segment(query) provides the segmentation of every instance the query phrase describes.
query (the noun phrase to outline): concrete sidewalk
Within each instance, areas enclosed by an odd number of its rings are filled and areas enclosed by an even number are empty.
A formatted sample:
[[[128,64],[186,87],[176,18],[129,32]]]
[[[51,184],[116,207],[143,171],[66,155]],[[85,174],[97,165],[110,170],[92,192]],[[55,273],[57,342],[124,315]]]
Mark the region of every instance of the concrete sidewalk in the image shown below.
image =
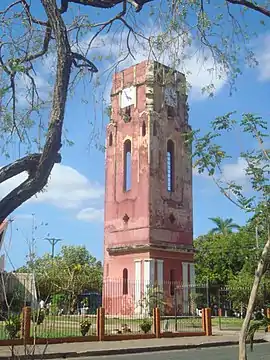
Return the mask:
[[[230,334],[216,335],[209,337],[194,337],[172,338],[131,340],[108,342],[97,342],[69,343],[48,345],[44,355],[42,355],[46,346],[43,345],[37,345],[35,351],[35,356],[31,358],[25,355],[23,346],[17,346],[15,349],[15,354],[20,356],[20,360],[25,359],[48,359],[96,356],[115,355],[137,353],[144,353],[156,351],[162,351],[177,350],[193,348],[199,348],[238,345],[238,332],[230,332]],[[11,359],[11,351],[9,347],[0,347],[0,360],[6,360]],[[263,334],[258,334],[255,338],[255,342],[264,342],[263,338]]]

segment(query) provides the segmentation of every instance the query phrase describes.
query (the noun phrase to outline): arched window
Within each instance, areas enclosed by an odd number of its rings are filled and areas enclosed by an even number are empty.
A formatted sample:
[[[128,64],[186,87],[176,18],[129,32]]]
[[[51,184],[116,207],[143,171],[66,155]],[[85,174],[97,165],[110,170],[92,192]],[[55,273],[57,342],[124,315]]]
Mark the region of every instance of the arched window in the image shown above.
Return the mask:
[[[131,142],[130,140],[126,140],[124,144],[124,191],[129,191],[131,188],[131,177],[132,173],[131,160]]]
[[[171,269],[173,270],[170,270],[170,295],[173,296],[175,295],[175,269]]]
[[[128,272],[127,268],[124,268],[123,271],[123,295],[127,295],[128,293]]]
[[[109,146],[112,146],[113,142],[113,138],[112,133],[110,133],[109,138]]]
[[[153,125],[153,136],[156,136],[157,134],[156,120],[155,122],[154,120]]]
[[[146,134],[146,126],[145,121],[143,121],[142,126],[142,136],[144,137]]]
[[[175,161],[174,157],[175,157],[174,147],[174,143],[172,140],[168,140],[167,145],[167,185],[167,189],[169,192],[173,192],[174,190],[174,173]]]

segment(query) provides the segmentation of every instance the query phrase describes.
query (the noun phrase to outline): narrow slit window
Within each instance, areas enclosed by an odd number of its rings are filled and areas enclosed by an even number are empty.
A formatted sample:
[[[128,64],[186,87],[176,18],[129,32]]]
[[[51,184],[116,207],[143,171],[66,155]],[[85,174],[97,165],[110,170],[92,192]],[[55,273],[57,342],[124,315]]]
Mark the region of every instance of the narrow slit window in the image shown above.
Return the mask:
[[[156,120],[155,122],[154,120],[153,125],[153,136],[156,136],[157,134]]]
[[[125,108],[124,111],[123,115],[124,121],[125,122],[127,123],[131,121],[131,106],[129,106]]]
[[[175,270],[173,269],[171,270],[170,271],[170,295],[173,296],[175,295]]]
[[[128,272],[127,268],[124,268],[123,271],[123,295],[127,295],[128,293]]]
[[[131,142],[130,140],[126,140],[124,144],[124,191],[128,191],[131,190],[131,178],[132,174],[131,153]]]
[[[110,132],[109,139],[109,146],[112,146],[113,142],[112,132],[111,134]]]
[[[145,121],[143,121],[142,126],[142,136],[144,137],[146,134],[146,126]]]
[[[174,154],[174,144],[172,140],[169,140],[167,143],[167,184],[167,189],[169,192],[173,192],[174,190],[174,161],[175,163]]]

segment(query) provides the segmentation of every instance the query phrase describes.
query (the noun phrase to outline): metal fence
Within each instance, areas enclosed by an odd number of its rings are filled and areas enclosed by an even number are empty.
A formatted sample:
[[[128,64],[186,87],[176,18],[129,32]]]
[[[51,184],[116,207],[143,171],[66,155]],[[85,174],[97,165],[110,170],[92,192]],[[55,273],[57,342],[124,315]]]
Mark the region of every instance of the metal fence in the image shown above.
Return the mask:
[[[97,333],[96,325],[97,323],[96,315],[47,315],[42,323],[39,325],[37,321],[32,322],[31,331],[31,335],[36,338],[54,338],[75,337],[88,335],[96,335]]]
[[[110,279],[103,284],[103,306],[105,309],[106,318],[105,323],[105,331],[107,335],[116,334],[127,334],[131,333],[136,334],[142,333],[148,329],[148,333],[153,332],[153,319],[152,317],[154,308],[159,308],[161,316],[161,332],[202,332],[202,323],[201,310],[206,302],[207,293],[207,289],[205,285],[200,285],[186,286],[181,283],[175,282],[164,282],[160,284],[138,281],[134,281],[114,280]]]
[[[154,331],[153,320],[153,308],[160,308],[160,327],[161,333],[169,332],[180,333],[202,332],[202,308],[212,308],[212,324],[214,328],[221,330],[239,330],[242,325],[246,304],[237,302],[237,294],[248,299],[251,289],[229,289],[211,285],[186,285],[176,282],[165,282],[161,284],[138,281],[126,281],[122,279],[108,279],[103,284],[102,293],[97,293],[86,291],[75,297],[67,294],[56,294],[48,297],[47,302],[43,304],[44,308],[44,318],[38,318],[37,313],[41,305],[36,293],[34,278],[29,274],[1,274],[0,341],[11,337],[10,331],[16,330],[14,324],[19,328],[19,320],[22,308],[26,306],[32,306],[31,336],[38,338],[54,338],[77,337],[88,335],[97,336],[97,309],[103,306],[105,313],[105,322],[104,327],[105,335],[124,335],[148,333],[152,335]],[[262,307],[267,298],[265,289],[258,294],[256,306]],[[21,333],[18,329],[16,336]]]

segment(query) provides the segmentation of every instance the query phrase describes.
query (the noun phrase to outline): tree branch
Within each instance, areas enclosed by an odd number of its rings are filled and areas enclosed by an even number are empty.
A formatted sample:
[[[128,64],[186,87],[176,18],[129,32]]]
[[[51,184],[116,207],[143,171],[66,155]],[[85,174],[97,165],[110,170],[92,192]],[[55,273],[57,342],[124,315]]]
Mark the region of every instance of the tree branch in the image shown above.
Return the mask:
[[[26,56],[20,60],[21,59],[16,60],[19,61],[20,63],[25,62],[29,62],[45,55],[48,50],[49,44],[49,43],[51,39],[52,30],[50,25],[47,25],[43,42],[43,46],[42,50],[35,54],[30,55]]]
[[[0,10],[0,15],[4,15],[13,7],[23,2],[21,1],[23,0],[18,0],[14,2],[8,6],[7,7],[5,10],[1,11]]]
[[[232,4],[244,6],[251,9],[256,11],[268,17],[270,17],[270,10],[266,9],[266,8],[255,4],[255,3],[245,0],[225,0],[228,2]]]
[[[33,173],[36,169],[38,165],[41,158],[41,154],[39,153],[34,153],[17,160],[14,162],[1,168],[0,171],[0,184],[9,179],[16,176],[25,171],[29,174]],[[55,159],[55,163],[60,163],[61,161],[61,155],[57,154]]]
[[[57,68],[54,87],[50,118],[45,145],[36,169],[30,173],[28,178],[0,201],[0,222],[6,218],[17,208],[23,203],[42,190],[47,183],[50,174],[62,146],[61,141],[64,116],[72,63],[73,59],[67,34],[67,29],[59,11],[55,5],[55,0],[41,0],[43,6],[48,17],[47,37],[51,30],[55,38],[57,53]]]
[[[68,4],[69,2],[76,3],[82,5],[100,8],[107,9],[108,9],[112,8],[121,3],[125,4],[129,3],[134,7],[136,12],[139,12],[146,3],[154,1],[152,0],[61,0],[61,5],[60,12],[63,13],[67,11],[68,9]]]
[[[89,60],[84,56],[78,53],[74,52],[72,52],[73,59],[73,63],[75,67],[80,68],[86,67],[90,71],[94,73],[98,72],[98,70],[96,66]],[[77,60],[85,62],[83,64],[79,64],[75,61]]]
[[[27,0],[21,0],[22,3],[26,13],[28,20],[31,26],[32,24],[33,23],[38,24],[44,26],[48,26],[48,22],[45,22],[37,19],[33,17],[30,11],[30,5],[25,1]]]

